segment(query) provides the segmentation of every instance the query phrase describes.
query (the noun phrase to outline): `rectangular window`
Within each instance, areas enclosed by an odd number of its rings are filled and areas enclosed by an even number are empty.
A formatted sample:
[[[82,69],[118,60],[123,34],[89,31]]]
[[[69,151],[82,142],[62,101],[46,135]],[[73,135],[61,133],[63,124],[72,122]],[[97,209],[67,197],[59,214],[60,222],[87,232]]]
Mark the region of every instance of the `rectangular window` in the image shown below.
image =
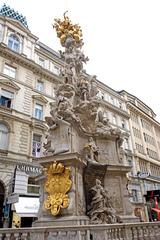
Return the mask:
[[[41,92],[43,92],[44,88],[44,83],[42,81],[38,80],[37,81],[36,89]]]
[[[28,181],[27,192],[28,193],[35,194],[39,194],[39,185],[37,185],[37,183],[34,178],[29,177]]]
[[[154,146],[155,144],[155,139],[151,136],[145,133],[143,133],[145,142],[146,142]]]
[[[141,119],[141,121],[142,127],[150,131],[152,131],[152,127],[150,123],[147,121],[143,119]]]
[[[0,105],[8,108],[11,108],[12,105],[11,105],[14,94],[13,93],[6,90],[1,89],[3,90],[1,90],[0,101]]]
[[[157,159],[158,157],[158,156],[157,152],[154,151],[148,148],[146,148],[148,156],[153,159]]]
[[[130,117],[131,115],[131,120],[138,124],[138,117],[135,113],[131,112]]]
[[[4,67],[4,74],[5,74],[13,78],[15,78],[16,74],[16,68],[13,67],[7,64],[5,64]]]
[[[40,66],[45,67],[45,60],[43,58],[39,57],[39,61],[38,62]]]
[[[8,47],[14,51],[19,52],[20,45],[19,42],[14,40],[15,39],[10,38],[8,41]]]
[[[40,157],[41,153],[41,144],[42,146],[41,141],[41,136],[36,134],[33,134],[33,138],[32,149],[32,155],[35,157]]]
[[[134,136],[137,138],[141,139],[141,133],[139,129],[132,127]]]
[[[137,151],[142,154],[144,154],[144,150],[143,146],[137,143],[135,143]]]
[[[44,119],[43,118],[43,106],[38,104],[35,104],[35,110],[34,115],[35,113],[35,118],[36,118],[40,120]]]

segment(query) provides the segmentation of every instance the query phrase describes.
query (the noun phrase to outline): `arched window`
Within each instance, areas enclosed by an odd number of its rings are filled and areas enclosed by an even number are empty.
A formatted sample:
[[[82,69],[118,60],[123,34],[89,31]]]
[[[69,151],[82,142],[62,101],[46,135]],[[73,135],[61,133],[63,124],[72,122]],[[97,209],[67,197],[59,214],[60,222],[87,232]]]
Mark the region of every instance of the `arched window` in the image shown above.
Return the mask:
[[[17,52],[21,51],[20,50],[20,43],[19,39],[15,34],[11,34],[9,37],[8,42],[8,47],[13,50]]]
[[[8,147],[8,128],[5,124],[1,123],[0,124],[0,149],[2,149],[6,150]]]

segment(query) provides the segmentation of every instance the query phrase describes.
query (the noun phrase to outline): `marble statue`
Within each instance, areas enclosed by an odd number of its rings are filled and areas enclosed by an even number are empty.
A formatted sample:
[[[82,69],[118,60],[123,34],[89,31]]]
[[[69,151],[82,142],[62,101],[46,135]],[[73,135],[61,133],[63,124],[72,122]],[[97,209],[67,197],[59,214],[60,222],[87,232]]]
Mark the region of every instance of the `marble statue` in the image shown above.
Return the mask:
[[[96,224],[112,224],[118,222],[120,222],[120,218],[116,215],[116,212],[112,204],[112,199],[107,190],[103,188],[100,180],[98,179],[96,179],[96,183],[94,187],[91,188],[92,193],[93,195],[90,206],[90,210],[89,210],[88,214],[90,217],[91,223]]]
[[[95,161],[98,162],[98,152],[99,150],[95,142],[92,137],[90,137],[87,144],[85,145],[84,150],[86,154],[86,159],[91,161]]]

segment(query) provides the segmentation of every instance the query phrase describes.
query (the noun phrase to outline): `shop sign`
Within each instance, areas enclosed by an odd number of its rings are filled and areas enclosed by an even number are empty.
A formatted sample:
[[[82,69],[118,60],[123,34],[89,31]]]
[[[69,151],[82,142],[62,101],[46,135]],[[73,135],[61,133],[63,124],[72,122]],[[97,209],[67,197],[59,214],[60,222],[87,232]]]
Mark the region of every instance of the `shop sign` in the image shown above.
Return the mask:
[[[42,168],[37,166],[29,165],[22,164],[18,164],[17,166],[17,170],[20,171],[26,172],[27,174],[31,174],[34,175],[32,174],[38,175],[42,174]]]
[[[25,214],[37,214],[39,209],[39,203],[40,205],[39,198],[25,197],[19,197],[19,201],[16,203],[15,204],[15,208],[18,215],[23,216],[21,215],[25,216]]]
[[[150,173],[148,172],[140,172],[136,174],[138,175],[137,176],[140,178],[145,179],[149,177],[150,175]]]
[[[9,195],[7,199],[7,204],[11,204],[16,203],[19,201],[19,195],[15,193],[14,193],[10,195]]]

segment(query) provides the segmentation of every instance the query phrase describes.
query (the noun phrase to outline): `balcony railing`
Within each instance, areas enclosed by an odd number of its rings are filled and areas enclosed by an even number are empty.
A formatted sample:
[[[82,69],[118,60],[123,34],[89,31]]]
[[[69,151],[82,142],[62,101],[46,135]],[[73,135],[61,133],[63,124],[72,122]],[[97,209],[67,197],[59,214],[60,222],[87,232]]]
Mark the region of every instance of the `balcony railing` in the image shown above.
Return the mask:
[[[94,225],[72,226],[67,226],[41,227],[31,228],[9,229],[0,229],[0,240],[160,240],[160,222],[152,222],[150,223],[127,223],[123,224],[101,225]]]

